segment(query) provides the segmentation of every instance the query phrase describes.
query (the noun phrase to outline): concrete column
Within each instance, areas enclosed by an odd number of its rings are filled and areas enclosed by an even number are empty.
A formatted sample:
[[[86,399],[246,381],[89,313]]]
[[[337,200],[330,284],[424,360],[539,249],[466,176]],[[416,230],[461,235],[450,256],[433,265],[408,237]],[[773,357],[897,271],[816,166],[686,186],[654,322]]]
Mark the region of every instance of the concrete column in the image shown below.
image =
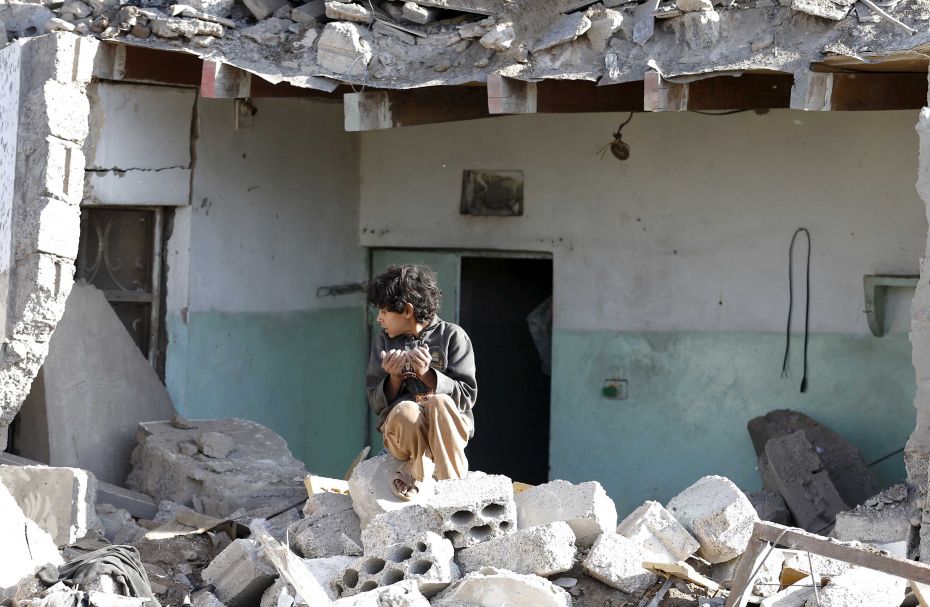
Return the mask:
[[[85,88],[91,77],[97,42],[69,34],[57,33],[18,41],[0,51],[0,108],[0,152],[9,160],[0,167],[0,342],[0,428],[7,427],[21,406],[48,351],[49,338],[62,315],[72,284],[80,230],[80,208],[84,183],[84,155],[82,149],[88,133],[89,106]],[[6,432],[0,432],[0,448],[6,447]]]
[[[930,516],[926,504],[928,485],[928,461],[930,457],[930,234],[928,234],[928,243],[924,258],[920,262],[920,278],[912,304],[912,329],[910,335],[912,346],[912,360],[916,373],[917,388],[915,400],[916,415],[916,426],[905,447],[905,459],[909,483],[918,487],[921,499],[924,504],[920,533],[920,561],[930,562]],[[928,218],[930,218],[930,107],[924,107],[920,113],[916,129],[919,139],[919,153],[917,191],[927,207]]]

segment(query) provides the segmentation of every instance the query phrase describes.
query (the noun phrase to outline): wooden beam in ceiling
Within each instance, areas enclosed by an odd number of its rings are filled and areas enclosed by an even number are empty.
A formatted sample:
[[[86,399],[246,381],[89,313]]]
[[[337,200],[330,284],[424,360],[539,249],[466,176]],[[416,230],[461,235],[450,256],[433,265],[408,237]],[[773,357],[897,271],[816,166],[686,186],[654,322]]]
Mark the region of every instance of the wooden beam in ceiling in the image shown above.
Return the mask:
[[[343,96],[345,129],[351,132],[377,130],[408,126],[458,121],[490,117],[486,89],[482,87],[454,87],[450,86],[400,90],[348,93]]]
[[[923,73],[901,73],[865,72],[853,73],[801,72],[796,75],[791,98],[791,108],[809,111],[881,111],[919,109],[927,105],[928,87],[927,75]]]
[[[793,79],[791,75],[777,74],[744,74],[740,76],[714,76],[686,83],[670,82],[654,71],[647,71],[644,81],[644,110],[653,112],[698,110],[703,111],[716,111],[785,108],[789,107]]]
[[[191,54],[167,51],[123,44],[103,42],[100,46],[94,63],[93,76],[97,79],[127,82],[189,87],[199,87],[201,79],[201,59]]]

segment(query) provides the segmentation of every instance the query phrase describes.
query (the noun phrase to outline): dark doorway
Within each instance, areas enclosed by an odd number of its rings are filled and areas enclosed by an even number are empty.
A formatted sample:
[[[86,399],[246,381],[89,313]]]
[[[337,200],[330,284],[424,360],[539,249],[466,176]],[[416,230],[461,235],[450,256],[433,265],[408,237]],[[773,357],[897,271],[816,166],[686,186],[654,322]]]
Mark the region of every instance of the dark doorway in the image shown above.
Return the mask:
[[[551,335],[552,260],[547,259],[498,258],[492,257],[462,257],[461,266],[460,322],[473,341],[476,357],[479,391],[475,413],[476,433],[467,450],[471,469],[506,475],[517,481],[536,485],[548,481],[550,421],[550,371],[548,367]],[[531,333],[528,318],[531,314],[534,328]]]

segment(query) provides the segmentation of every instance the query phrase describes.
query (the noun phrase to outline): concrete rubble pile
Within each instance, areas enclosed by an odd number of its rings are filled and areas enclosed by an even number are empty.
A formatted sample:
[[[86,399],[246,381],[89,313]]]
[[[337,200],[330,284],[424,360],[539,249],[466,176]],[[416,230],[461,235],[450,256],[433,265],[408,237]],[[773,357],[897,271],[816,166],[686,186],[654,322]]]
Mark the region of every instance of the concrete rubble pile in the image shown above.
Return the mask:
[[[348,483],[334,481],[330,492],[320,492],[277,434],[257,424],[241,420],[185,421],[141,423],[129,484],[139,498],[120,501],[134,512],[112,504],[114,491],[82,469],[19,465],[0,465],[0,525],[5,546],[0,553],[0,602],[11,599],[24,606],[49,606],[84,600],[90,605],[143,605],[155,598],[162,604],[201,607],[269,607],[332,604],[344,607],[513,606],[541,607],[653,605],[724,605],[738,564],[759,518],[752,502],[732,481],[720,476],[703,477],[664,504],[649,500],[619,520],[615,504],[599,483],[556,480],[530,488],[506,477],[473,471],[464,479],[428,483],[412,501],[399,501],[390,489],[390,473],[401,463],[385,453],[357,464]],[[768,555],[751,590],[750,602],[768,607],[815,606],[812,583],[817,583],[819,605],[901,605],[907,582],[839,561],[776,548]],[[835,534],[891,546],[909,532],[898,513],[909,510],[908,488],[901,484],[865,501],[858,509],[837,513]],[[137,556],[150,597],[127,591],[111,574],[87,575],[77,583],[48,584],[48,571],[62,571],[115,543]],[[139,509],[150,496],[158,508]]]
[[[10,0],[0,14],[0,45],[7,40],[59,30],[136,46],[188,52],[262,76],[269,81],[332,92],[341,82],[389,89],[485,83],[494,73],[531,83],[546,78],[596,81],[611,84],[642,80],[647,70],[656,69],[666,78],[696,74],[757,71],[801,73],[812,63],[837,55],[859,58],[917,49],[930,41],[925,23],[930,17],[927,2],[884,3],[880,13],[855,0],[738,0],[718,3],[707,0],[603,0],[599,2],[571,0],[346,0],[67,0],[63,2]]]

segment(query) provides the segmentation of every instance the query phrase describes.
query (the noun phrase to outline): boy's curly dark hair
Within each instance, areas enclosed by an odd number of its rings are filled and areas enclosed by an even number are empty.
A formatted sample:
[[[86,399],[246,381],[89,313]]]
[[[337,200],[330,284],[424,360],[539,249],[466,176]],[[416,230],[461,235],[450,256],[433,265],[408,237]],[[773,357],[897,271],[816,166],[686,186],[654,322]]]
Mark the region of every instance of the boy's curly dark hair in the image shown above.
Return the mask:
[[[433,319],[439,309],[442,293],[437,284],[435,275],[429,267],[422,265],[408,265],[396,266],[392,265],[371,280],[368,286],[368,302],[372,307],[398,313],[404,312],[407,302],[413,306],[414,315],[417,322],[427,322]]]

